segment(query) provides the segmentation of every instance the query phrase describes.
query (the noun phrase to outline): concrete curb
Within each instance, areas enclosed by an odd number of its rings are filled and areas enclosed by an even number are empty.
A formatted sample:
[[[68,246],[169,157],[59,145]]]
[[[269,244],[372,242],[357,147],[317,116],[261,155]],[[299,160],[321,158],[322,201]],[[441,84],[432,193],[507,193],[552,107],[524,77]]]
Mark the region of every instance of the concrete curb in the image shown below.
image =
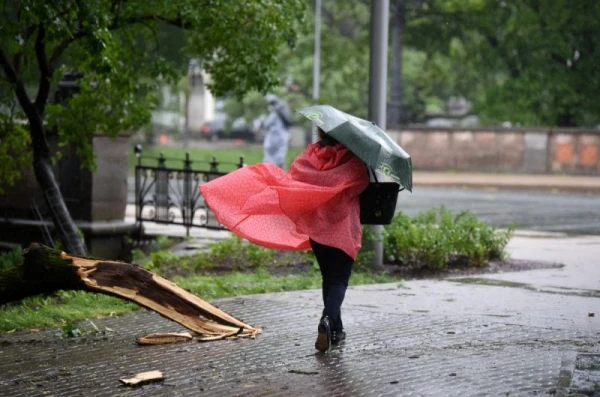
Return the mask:
[[[499,183],[480,183],[464,181],[460,182],[451,182],[433,181],[431,182],[419,182],[415,183],[413,188],[426,187],[453,188],[470,188],[481,189],[498,190],[502,189],[509,190],[538,191],[563,192],[590,194],[595,194],[600,193],[600,186],[570,186],[548,185],[510,185]]]
[[[524,190],[529,190],[582,193],[600,193],[600,177],[592,176],[569,176],[565,175],[505,174],[465,173],[452,173],[434,172],[414,171],[413,178],[415,187],[449,187],[491,189]]]

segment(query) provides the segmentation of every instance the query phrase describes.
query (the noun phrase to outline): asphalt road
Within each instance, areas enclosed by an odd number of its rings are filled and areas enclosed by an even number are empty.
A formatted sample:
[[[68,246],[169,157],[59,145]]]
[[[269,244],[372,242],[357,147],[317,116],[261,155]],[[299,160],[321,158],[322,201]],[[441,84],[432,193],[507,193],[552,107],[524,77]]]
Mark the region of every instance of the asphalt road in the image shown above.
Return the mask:
[[[567,193],[557,193],[538,191],[499,191],[475,189],[447,188],[422,188],[414,188],[414,193],[401,192],[399,196],[398,208],[408,215],[413,216],[421,212],[444,205],[453,212],[467,210],[478,216],[491,225],[499,227],[507,227],[514,224],[517,229],[526,230],[575,234],[600,235],[600,201],[596,195]]]
[[[488,189],[415,187],[413,194],[404,190],[399,195],[398,209],[411,216],[430,209],[445,206],[453,212],[457,212],[467,210],[481,218],[489,224],[498,227],[507,227],[514,224],[517,229],[526,230],[577,234],[600,235],[600,199],[594,194],[558,193],[542,191],[496,191]],[[128,183],[129,188],[128,197],[128,203],[134,204],[134,179],[130,177]]]

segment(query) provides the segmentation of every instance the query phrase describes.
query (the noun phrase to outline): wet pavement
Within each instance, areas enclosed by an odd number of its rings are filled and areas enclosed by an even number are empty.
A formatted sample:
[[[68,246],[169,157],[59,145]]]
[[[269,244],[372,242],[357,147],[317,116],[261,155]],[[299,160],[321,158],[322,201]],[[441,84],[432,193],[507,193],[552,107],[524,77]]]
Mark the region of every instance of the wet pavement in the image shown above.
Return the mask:
[[[320,307],[320,292],[315,290],[250,296],[218,300],[216,305],[254,325],[264,327],[258,339],[139,347],[134,337],[153,332],[180,331],[181,327],[145,310],[120,317],[93,321],[99,329],[112,328],[104,335],[62,338],[54,330],[0,335],[0,395],[5,396],[116,396],[198,396],[367,396],[499,396],[593,394],[598,384],[600,344],[600,237],[515,237],[508,247],[513,257],[561,262],[564,267],[524,272],[485,275],[474,282],[468,279],[423,280],[400,283],[352,287],[343,308],[348,340],[328,354],[318,354],[313,348]],[[120,385],[118,379],[148,370],[161,370],[166,377],[165,381],[132,389]]]

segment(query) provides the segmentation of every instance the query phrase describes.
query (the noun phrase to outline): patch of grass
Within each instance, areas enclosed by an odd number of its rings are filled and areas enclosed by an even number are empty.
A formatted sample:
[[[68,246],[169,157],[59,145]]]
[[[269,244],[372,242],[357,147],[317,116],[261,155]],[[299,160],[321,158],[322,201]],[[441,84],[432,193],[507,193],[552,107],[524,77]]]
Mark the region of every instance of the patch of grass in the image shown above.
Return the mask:
[[[259,269],[255,272],[249,273],[237,272],[221,275],[202,275],[183,278],[177,277],[173,279],[179,285],[206,299],[215,299],[223,297],[227,297],[275,292],[293,291],[311,289],[317,289],[321,287],[321,277],[319,272],[312,270],[304,273],[284,276],[275,276],[265,269]],[[351,276],[350,285],[360,285],[398,281],[398,279],[390,276],[359,272]]]
[[[263,148],[260,146],[251,146],[245,145],[240,147],[230,148],[179,148],[154,146],[144,147],[142,154],[143,164],[152,166],[158,164],[156,160],[162,152],[167,161],[166,164],[169,167],[182,167],[186,152],[190,152],[190,159],[194,162],[192,166],[196,169],[208,168],[214,156],[220,164],[219,170],[228,171],[234,170],[243,155],[245,164],[250,165],[256,164],[262,162],[263,158]],[[302,148],[289,148],[286,159],[288,166],[304,149]],[[130,150],[129,157],[129,167],[131,173],[139,161],[134,154],[133,150]]]
[[[135,250],[133,254],[133,262],[143,266],[147,269],[169,278],[176,275],[183,276],[206,272],[249,271],[263,267],[271,268],[292,265],[297,262],[306,263],[307,259],[302,253],[291,252],[287,253],[264,248],[250,243],[236,236],[233,236],[211,244],[209,250],[189,255],[179,256],[167,250],[156,251],[146,254],[140,250]]]
[[[258,269],[257,271],[249,273],[236,271],[231,273],[219,275],[201,275],[186,277],[175,277],[174,281],[179,285],[202,297],[209,300],[225,297],[272,292],[278,292],[298,290],[320,288],[320,274],[311,271],[303,274],[285,276],[281,277],[275,276],[265,269]]]
[[[21,248],[15,247],[8,251],[4,252],[0,252],[0,270],[17,265],[18,264],[22,263],[23,259],[23,252]]]
[[[81,291],[59,291],[51,296],[39,296],[27,298],[18,302],[5,305],[0,307],[0,332],[57,326],[64,326],[72,322],[104,316],[119,315],[137,309],[137,305],[110,296],[88,293]]]

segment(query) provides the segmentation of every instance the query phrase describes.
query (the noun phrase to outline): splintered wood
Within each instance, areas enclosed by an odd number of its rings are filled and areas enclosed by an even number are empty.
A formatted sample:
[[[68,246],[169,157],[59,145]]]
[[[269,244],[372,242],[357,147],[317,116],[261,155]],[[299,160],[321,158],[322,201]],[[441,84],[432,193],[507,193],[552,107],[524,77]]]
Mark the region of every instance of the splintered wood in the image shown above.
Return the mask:
[[[168,280],[137,265],[123,262],[99,260],[71,255],[34,243],[25,252],[23,265],[38,277],[44,273],[52,272],[53,268],[60,268],[62,273],[67,273],[67,277],[61,278],[67,280],[63,286],[58,285],[58,289],[77,289],[114,296],[127,300],[154,311],[196,333],[202,341],[228,338],[247,337],[253,338],[262,331],[245,323],[185,290]],[[185,340],[186,336],[172,335],[168,337],[147,335],[143,340],[152,344],[152,340],[158,343],[166,341]]]
[[[153,371],[150,371],[136,374],[133,378],[124,378],[118,380],[125,385],[130,386],[136,386],[151,382],[159,381],[164,379],[162,372],[157,370]]]
[[[183,332],[181,333],[155,333],[140,337],[136,338],[136,342],[141,345],[152,345],[165,344],[185,342],[192,340],[193,338],[192,334],[187,332]]]

